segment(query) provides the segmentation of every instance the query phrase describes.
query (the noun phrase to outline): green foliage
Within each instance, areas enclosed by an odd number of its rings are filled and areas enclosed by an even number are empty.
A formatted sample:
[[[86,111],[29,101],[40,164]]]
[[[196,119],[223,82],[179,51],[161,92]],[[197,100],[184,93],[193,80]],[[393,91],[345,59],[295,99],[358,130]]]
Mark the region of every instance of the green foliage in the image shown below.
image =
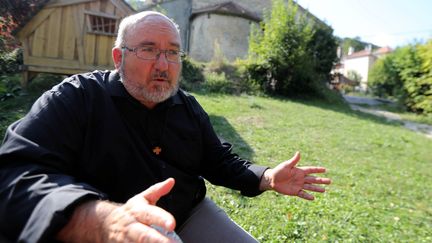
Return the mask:
[[[322,90],[325,89],[323,80],[328,80],[331,67],[336,58],[336,41],[332,35],[332,30],[313,23],[307,20],[305,16],[298,14],[296,5],[290,0],[287,4],[282,0],[274,0],[272,4],[272,11],[261,27],[264,31],[254,27],[251,30],[248,61],[246,65],[246,76],[250,82],[261,86],[264,91],[268,93],[287,96],[322,95]]]
[[[17,75],[11,76],[13,75],[8,75],[2,74],[4,75],[0,75],[0,102],[14,97],[18,95],[21,90],[21,87],[19,82],[19,78]]]
[[[400,98],[404,96],[403,87],[403,83],[397,69],[394,64],[394,55],[389,55],[377,60],[372,67],[369,73],[368,79],[368,83],[371,88],[374,95],[385,98],[389,97],[390,98]]]
[[[203,72],[203,65],[200,64],[192,60],[189,56],[185,56],[182,60],[182,71],[180,79],[180,83],[181,87],[187,90],[194,90],[196,86],[197,86],[202,82],[204,82],[205,78]]]
[[[352,80],[356,82],[361,82],[362,78],[361,74],[354,70],[349,70],[347,74],[347,77]]]
[[[219,73],[215,72],[209,72],[211,73],[206,73],[205,78],[206,76],[206,81],[202,84],[201,89],[202,91],[207,92],[227,93],[231,94],[236,92],[236,87],[234,86],[232,81],[228,80],[224,72]]]
[[[23,62],[23,57],[22,50],[21,48],[17,48],[13,50],[14,51],[0,53],[0,74],[15,73],[19,71],[19,67]]]
[[[401,103],[405,105],[407,109],[419,113],[432,114],[432,63],[431,59],[432,55],[432,40],[425,44],[409,45],[396,49],[395,52],[376,62],[371,71],[369,78],[373,92],[381,96],[389,96],[396,97]]]

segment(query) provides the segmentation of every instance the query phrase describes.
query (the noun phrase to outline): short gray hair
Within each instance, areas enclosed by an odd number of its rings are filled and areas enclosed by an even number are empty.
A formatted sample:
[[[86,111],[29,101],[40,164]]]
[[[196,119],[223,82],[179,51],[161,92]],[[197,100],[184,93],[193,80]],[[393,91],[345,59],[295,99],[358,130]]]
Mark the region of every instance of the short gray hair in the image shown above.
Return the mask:
[[[123,19],[120,23],[116,40],[114,44],[114,47],[119,48],[124,44],[124,39],[126,35],[128,30],[132,28],[138,23],[142,21],[147,17],[151,15],[156,15],[161,16],[170,22],[180,34],[179,29],[179,28],[177,24],[171,19],[161,13],[153,11],[144,11],[133,15],[131,15]]]

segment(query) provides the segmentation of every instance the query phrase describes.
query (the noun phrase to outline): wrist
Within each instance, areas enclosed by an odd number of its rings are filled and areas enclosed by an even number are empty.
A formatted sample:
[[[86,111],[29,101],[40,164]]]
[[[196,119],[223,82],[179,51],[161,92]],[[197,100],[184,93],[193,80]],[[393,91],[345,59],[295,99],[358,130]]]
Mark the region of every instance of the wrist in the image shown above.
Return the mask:
[[[80,204],[74,211],[68,223],[57,235],[57,239],[64,242],[104,242],[104,222],[110,213],[118,207],[118,205],[105,201],[97,200],[93,200]]]
[[[272,188],[271,184],[272,186],[271,173],[272,169],[268,169],[264,171],[263,176],[262,176],[260,181],[259,190],[262,191],[271,190]]]

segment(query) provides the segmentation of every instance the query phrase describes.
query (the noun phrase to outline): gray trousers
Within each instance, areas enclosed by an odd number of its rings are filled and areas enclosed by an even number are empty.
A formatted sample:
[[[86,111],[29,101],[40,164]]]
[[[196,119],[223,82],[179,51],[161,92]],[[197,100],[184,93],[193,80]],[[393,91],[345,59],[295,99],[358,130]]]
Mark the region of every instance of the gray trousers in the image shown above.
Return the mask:
[[[258,242],[257,240],[233,221],[229,218],[227,214],[212,201],[206,197],[192,210],[191,214],[184,224],[179,228],[177,233],[184,243],[239,243],[254,243]]]

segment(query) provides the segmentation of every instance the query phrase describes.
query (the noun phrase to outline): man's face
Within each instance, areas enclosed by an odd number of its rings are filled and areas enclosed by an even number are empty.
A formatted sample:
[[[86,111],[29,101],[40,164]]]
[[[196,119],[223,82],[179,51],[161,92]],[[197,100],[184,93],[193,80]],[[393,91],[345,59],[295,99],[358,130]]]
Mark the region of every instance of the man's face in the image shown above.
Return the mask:
[[[178,81],[181,69],[181,63],[174,63],[167,60],[163,51],[156,60],[144,60],[137,57],[133,51],[123,50],[123,64],[120,71],[124,85],[128,92],[135,98],[148,107],[151,108],[158,103],[167,99],[177,91],[178,87]],[[162,50],[180,50],[180,37],[175,27],[167,20],[160,16],[154,15],[150,15],[140,22],[136,24],[134,28],[128,30],[123,44],[129,48],[143,47],[156,48]]]

